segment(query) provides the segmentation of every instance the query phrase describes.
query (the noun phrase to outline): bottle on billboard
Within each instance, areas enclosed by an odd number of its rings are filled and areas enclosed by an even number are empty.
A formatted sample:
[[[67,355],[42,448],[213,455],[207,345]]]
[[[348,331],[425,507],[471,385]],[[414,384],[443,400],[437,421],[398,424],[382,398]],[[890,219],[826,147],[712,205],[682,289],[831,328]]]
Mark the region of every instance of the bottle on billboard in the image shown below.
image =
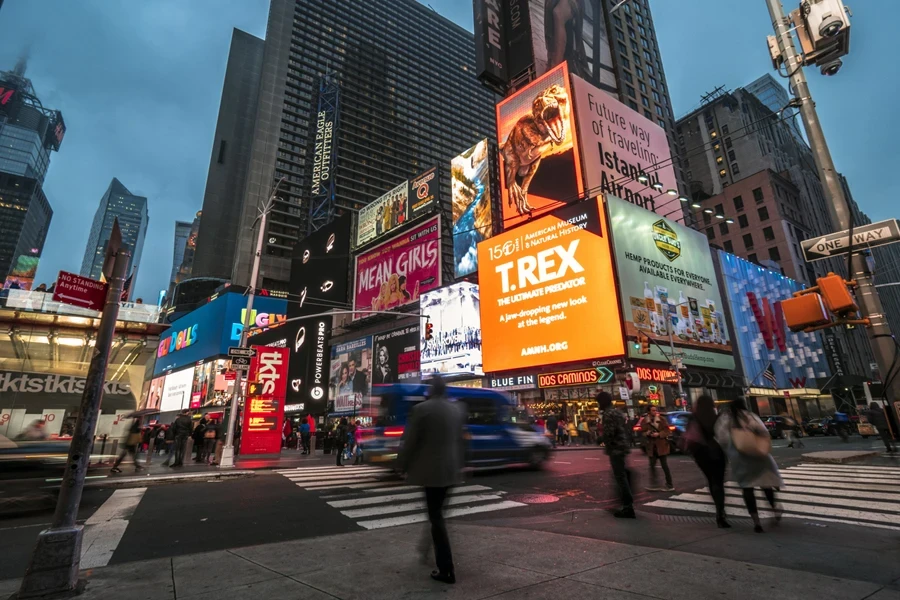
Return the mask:
[[[645,282],[644,289],[644,299],[646,307],[650,317],[651,332],[655,334],[659,333],[659,329],[656,303],[653,292],[651,289],[649,282]]]
[[[680,321],[682,325],[682,330],[680,334],[687,339],[693,337],[690,314],[690,308],[681,289],[679,292],[679,301],[678,308],[680,316]]]
[[[699,342],[701,341],[702,333],[702,323],[700,319],[700,313],[697,299],[688,296],[688,303],[691,315],[692,329],[692,336],[694,341]]]
[[[668,302],[668,293],[667,288],[660,286],[655,287],[656,293],[656,305],[658,313],[658,321],[659,329],[658,333],[661,335],[668,335],[669,327]]]

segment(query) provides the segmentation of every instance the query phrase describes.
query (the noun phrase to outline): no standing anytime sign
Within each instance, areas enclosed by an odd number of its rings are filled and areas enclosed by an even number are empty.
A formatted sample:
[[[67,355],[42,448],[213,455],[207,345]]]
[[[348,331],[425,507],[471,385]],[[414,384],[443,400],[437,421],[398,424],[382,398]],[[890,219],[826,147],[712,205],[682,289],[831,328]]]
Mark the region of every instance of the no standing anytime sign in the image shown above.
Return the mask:
[[[104,306],[108,285],[109,284],[60,270],[52,300],[92,310],[102,311]]]

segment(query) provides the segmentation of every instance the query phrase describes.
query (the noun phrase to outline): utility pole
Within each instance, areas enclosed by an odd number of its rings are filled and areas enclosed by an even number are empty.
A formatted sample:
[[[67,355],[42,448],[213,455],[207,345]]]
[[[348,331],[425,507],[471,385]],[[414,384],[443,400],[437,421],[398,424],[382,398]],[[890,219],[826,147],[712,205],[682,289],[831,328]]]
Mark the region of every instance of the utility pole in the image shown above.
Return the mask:
[[[18,599],[35,598],[74,592],[79,584],[78,580],[82,547],[83,527],[76,522],[103,393],[109,357],[131,252],[122,246],[121,233],[116,219],[108,244],[106,262],[104,269],[109,285],[77,418],[56,509],[49,528],[40,532],[31,560],[17,595]]]
[[[790,78],[793,94],[800,104],[800,113],[808,137],[820,180],[823,186],[829,215],[836,230],[848,230],[852,224],[852,215],[841,185],[812,99],[804,72],[802,59],[797,53],[791,33],[790,20],[784,16],[781,0],[766,0],[781,55]],[[851,255],[849,279],[854,280],[859,284],[856,295],[863,317],[869,319],[870,325],[866,328],[872,350],[880,371],[886,377],[890,374],[898,348],[889,327],[874,281],[872,270],[864,252],[855,252]],[[891,381],[884,382],[890,401],[900,399],[900,377],[896,377]]]
[[[247,301],[239,343],[239,347],[245,347],[247,342],[248,334],[251,324],[251,317],[258,280],[259,270],[266,229],[267,218],[273,207],[278,189],[284,179],[283,176],[275,185],[266,203],[258,209],[259,213],[259,227]],[[243,372],[238,371],[235,382],[228,422],[227,435],[220,462],[220,468],[234,468],[234,437],[237,411],[242,391]]]

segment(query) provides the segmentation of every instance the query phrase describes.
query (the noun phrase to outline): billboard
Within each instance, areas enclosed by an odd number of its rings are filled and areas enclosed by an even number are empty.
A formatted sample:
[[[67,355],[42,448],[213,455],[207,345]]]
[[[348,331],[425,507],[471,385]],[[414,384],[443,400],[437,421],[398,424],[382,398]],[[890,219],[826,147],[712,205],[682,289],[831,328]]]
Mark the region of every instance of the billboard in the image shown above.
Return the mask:
[[[480,316],[480,297],[478,285],[466,282],[460,282],[422,295],[420,302],[421,314],[426,317],[433,326],[433,339],[429,341],[421,339],[421,363],[422,373],[427,373],[483,375],[482,360]]]
[[[773,317],[780,312],[780,300],[791,298],[794,293],[805,289],[801,283],[726,252],[715,251],[725,284],[723,288],[735,334],[734,345],[749,386],[770,386],[762,375],[768,364],[772,365],[778,388],[794,388],[815,387],[815,379],[829,377],[831,372],[819,333],[791,332],[781,319]]]
[[[506,59],[506,49],[503,5],[505,0],[473,0],[476,65],[476,73],[478,78],[488,81],[500,86],[504,86],[507,80]]]
[[[560,208],[548,215],[479,244],[479,278],[481,293],[481,326],[483,333],[484,370],[491,373],[552,364],[624,355],[624,349],[608,233],[598,198]]]
[[[395,228],[404,224],[407,220],[408,193],[409,183],[405,181],[361,209],[358,214],[358,225],[356,245],[360,246],[378,238]]]
[[[248,376],[247,393],[243,413],[243,423],[240,448],[241,455],[266,454],[276,454],[280,452],[287,384],[288,350],[284,348],[254,346],[256,354],[252,359]]]
[[[439,172],[438,167],[433,167],[411,180],[409,186],[409,220],[413,220],[430,212],[439,200],[440,187]]]
[[[402,234],[356,256],[355,273],[355,287],[353,303],[354,320],[368,316],[367,310],[390,310],[417,301],[421,294],[441,286],[440,236],[440,217],[437,216],[408,229]]]
[[[502,196],[503,227],[507,229],[541,215],[563,204],[575,201],[583,191],[580,160],[571,107],[571,95],[567,67],[564,63],[497,104],[496,110]]]
[[[586,48],[592,48],[594,43],[594,14],[588,5],[591,0],[528,0],[528,18],[530,22],[530,36],[532,56],[536,75],[540,76],[562,63],[566,62],[571,73],[590,78],[593,72],[593,56],[588,55]],[[516,0],[510,0],[511,5],[517,4]],[[602,18],[602,13],[596,17]]]
[[[185,408],[189,408],[191,397],[194,374],[194,368],[190,367],[167,375],[166,374],[159,406],[159,410],[163,412],[176,411]]]
[[[616,263],[626,336],[630,340],[636,340],[638,331],[656,341],[658,345],[650,343],[650,355],[643,355],[629,343],[629,352],[632,357],[647,360],[669,362],[658,346],[669,347],[668,322],[672,324],[675,348],[683,358],[684,364],[722,369],[733,369],[735,365],[721,298],[707,237],[700,233],[613,196],[606,196],[615,252]]]
[[[140,407],[143,409],[160,409],[164,388],[165,378],[164,376],[155,378],[149,383],[149,386],[145,405]]]
[[[333,345],[331,349],[331,356],[329,398],[332,413],[345,414],[359,412],[371,394],[372,350],[372,337],[365,337],[352,341]]]
[[[454,274],[457,278],[466,276],[477,271],[477,244],[491,236],[493,231],[491,182],[491,148],[488,140],[484,139],[451,160],[452,222],[454,261]]]
[[[414,324],[380,334],[373,335],[374,359],[372,370],[372,385],[404,382],[407,383],[419,380],[421,375],[420,362],[420,325]]]
[[[586,189],[616,196],[663,216],[673,215],[672,219],[682,222],[683,216],[677,195],[662,194],[652,186],[656,185],[664,192],[678,189],[666,132],[658,125],[581,78],[572,77],[572,90],[574,95],[575,115],[581,147]],[[649,179],[648,183],[640,183],[637,178],[644,173]]]

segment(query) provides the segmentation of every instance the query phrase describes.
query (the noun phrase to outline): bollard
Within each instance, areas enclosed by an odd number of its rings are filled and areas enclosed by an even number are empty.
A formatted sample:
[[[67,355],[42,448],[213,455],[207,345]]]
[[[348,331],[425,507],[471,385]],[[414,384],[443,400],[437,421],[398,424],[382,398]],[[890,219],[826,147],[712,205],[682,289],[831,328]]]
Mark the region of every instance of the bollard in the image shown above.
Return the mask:
[[[185,448],[184,459],[189,461],[192,454],[193,446],[193,437],[188,437],[186,441]]]

